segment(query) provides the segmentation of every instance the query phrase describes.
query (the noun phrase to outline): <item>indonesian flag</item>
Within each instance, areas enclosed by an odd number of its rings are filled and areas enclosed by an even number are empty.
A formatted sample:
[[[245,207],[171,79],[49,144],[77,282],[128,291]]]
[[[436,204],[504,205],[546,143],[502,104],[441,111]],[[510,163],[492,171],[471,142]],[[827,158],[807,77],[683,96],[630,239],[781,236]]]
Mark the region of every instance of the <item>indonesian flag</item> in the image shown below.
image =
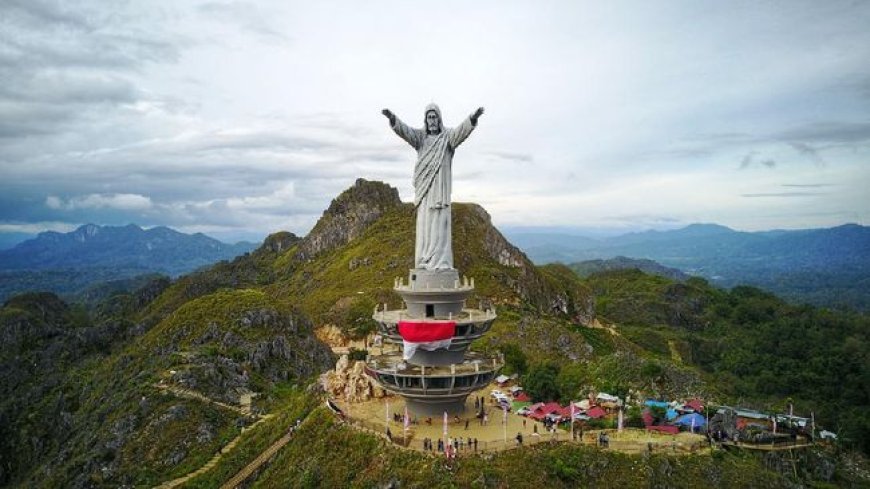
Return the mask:
[[[418,348],[429,351],[448,348],[455,333],[456,327],[456,321],[440,321],[436,322],[428,321],[400,321],[398,324],[398,330],[403,339],[403,359],[408,360],[412,357]]]

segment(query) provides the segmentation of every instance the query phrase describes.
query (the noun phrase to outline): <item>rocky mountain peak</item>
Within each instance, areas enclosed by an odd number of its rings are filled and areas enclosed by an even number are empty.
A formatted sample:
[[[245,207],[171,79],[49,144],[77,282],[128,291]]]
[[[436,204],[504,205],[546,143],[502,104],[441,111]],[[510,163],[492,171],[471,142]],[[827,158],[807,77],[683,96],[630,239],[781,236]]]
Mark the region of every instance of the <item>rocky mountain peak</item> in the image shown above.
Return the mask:
[[[83,242],[90,238],[94,237],[101,231],[101,227],[97,225],[93,224],[85,224],[76,229],[74,233],[74,237],[76,241]]]
[[[360,178],[348,189],[335,198],[310,233],[302,240],[296,257],[304,261],[310,260],[322,253],[344,245],[362,234],[365,229],[388,210],[401,205],[397,189],[382,182],[370,181]]]

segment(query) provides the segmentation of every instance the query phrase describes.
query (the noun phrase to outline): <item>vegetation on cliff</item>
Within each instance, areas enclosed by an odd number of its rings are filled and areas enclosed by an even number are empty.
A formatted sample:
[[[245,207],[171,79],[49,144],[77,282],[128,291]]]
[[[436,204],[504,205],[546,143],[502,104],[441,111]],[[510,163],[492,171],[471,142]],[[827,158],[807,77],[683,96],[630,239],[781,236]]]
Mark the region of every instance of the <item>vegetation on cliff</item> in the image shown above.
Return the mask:
[[[271,235],[257,251],[174,280],[156,278],[133,292],[119,290],[96,294],[89,310],[44,294],[17,297],[0,308],[0,367],[8,373],[0,383],[0,482],[23,487],[69,487],[151,485],[189,473],[205,463],[255,419],[240,412],[240,395],[254,393],[253,411],[277,414],[241,435],[235,447],[213,469],[187,483],[192,487],[216,487],[282,435],[296,418],[313,413],[253,484],[258,487],[371,486],[397,481],[408,486],[465,487],[595,486],[608,487],[791,486],[797,479],[768,469],[757,459],[735,455],[643,458],[562,445],[543,446],[461,461],[450,471],[440,459],[387,447],[379,438],[337,424],[329,413],[313,407],[321,401],[308,389],[314,376],[333,365],[330,351],[311,334],[316,325],[333,324],[352,337],[372,330],[371,313],[378,304],[401,307],[392,282],[412,267],[414,211],[387,185],[362,180],[335,199],[311,233],[303,239],[284,232]],[[546,379],[549,397],[571,399],[594,389],[654,396],[700,395],[777,408],[790,396],[801,413],[811,409],[852,443],[866,449],[867,317],[788,305],[753,288],[719,290],[696,278],[680,282],[627,270],[595,273],[583,280],[564,265],[535,266],[497,231],[479,205],[458,203],[453,210],[455,264],[462,274],[475,278],[476,291],[468,305],[495,305],[499,317],[488,336],[472,345],[475,349],[504,352],[509,372]]]

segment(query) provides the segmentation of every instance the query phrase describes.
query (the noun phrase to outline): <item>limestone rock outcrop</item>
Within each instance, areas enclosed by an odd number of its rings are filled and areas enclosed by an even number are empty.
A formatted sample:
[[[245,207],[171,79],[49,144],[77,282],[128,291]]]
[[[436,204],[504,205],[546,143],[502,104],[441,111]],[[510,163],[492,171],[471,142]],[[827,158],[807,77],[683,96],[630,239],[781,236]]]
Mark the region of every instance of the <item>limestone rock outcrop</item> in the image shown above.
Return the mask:
[[[313,229],[300,243],[296,257],[303,261],[308,261],[324,252],[340,247],[361,235],[363,231],[386,211],[401,204],[397,189],[381,182],[373,182],[359,178],[353,186],[335,198]]]
[[[362,402],[374,398],[381,398],[386,395],[385,391],[365,374],[365,361],[350,362],[347,355],[342,355],[336,364],[335,369],[327,372],[322,378],[324,390],[329,394],[350,403]]]

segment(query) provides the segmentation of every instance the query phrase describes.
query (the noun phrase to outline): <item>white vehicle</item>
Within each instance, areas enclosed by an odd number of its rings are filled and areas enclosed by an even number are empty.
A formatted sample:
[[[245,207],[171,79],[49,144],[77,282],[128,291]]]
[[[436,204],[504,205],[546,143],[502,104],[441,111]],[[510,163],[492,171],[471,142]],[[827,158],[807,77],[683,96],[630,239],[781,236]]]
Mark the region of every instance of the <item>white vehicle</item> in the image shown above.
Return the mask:
[[[492,398],[497,400],[501,398],[507,398],[507,397],[502,391],[493,389],[491,392],[491,396]]]

